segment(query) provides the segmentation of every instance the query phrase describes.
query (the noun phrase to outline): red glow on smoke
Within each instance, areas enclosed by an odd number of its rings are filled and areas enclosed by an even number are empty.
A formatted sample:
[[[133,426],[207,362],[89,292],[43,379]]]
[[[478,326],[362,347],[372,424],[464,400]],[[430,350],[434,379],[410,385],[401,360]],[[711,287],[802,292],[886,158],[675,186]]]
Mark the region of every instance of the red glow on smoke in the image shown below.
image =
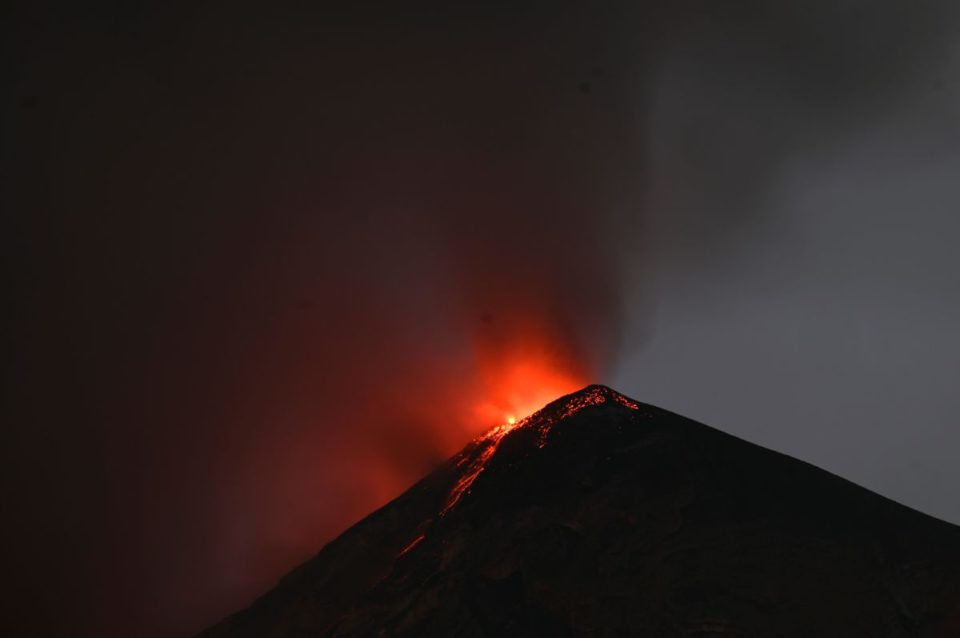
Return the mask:
[[[470,488],[495,452],[501,440],[511,431],[526,424],[529,416],[556,398],[576,391],[589,383],[588,365],[566,346],[558,327],[536,311],[529,316],[513,313],[500,320],[496,326],[488,326],[477,334],[475,342],[476,367],[475,372],[480,400],[474,400],[470,422],[477,423],[476,431],[485,431],[473,441],[479,451],[461,459],[460,463],[466,464],[441,513],[447,513]]]
[[[479,426],[477,431],[483,431],[496,425],[514,424],[556,398],[578,390],[592,381],[593,372],[586,356],[570,345],[577,342],[546,309],[550,305],[545,303],[540,307],[528,300],[524,308],[520,305],[488,323],[484,321],[474,336],[475,367],[474,371],[478,384],[471,411]]]
[[[474,407],[474,414],[481,423],[513,425],[555,398],[572,392],[586,384],[584,379],[571,372],[558,370],[548,360],[531,358],[523,361],[507,362],[493,379],[486,382],[488,395]]]

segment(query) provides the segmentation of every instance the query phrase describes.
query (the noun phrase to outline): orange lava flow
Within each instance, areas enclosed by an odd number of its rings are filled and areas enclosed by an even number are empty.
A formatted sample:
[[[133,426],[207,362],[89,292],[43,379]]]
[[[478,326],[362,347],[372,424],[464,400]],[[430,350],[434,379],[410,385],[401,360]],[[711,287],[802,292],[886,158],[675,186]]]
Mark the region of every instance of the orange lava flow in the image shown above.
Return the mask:
[[[501,424],[493,428],[475,442],[479,445],[484,446],[481,452],[471,463],[465,472],[453,487],[446,503],[440,513],[441,517],[450,510],[470,488],[481,472],[485,469],[487,461],[493,456],[500,442],[504,436],[524,423],[524,420],[518,421],[514,419],[512,423]],[[465,456],[461,463],[467,461]]]
[[[549,413],[543,409],[518,421],[514,419],[493,428],[473,442],[478,446],[482,446],[480,452],[473,457],[463,474],[454,485],[440,514],[442,516],[451,510],[470,489],[496,451],[503,438],[512,431],[522,427],[534,427],[538,436],[538,448],[544,448],[549,430],[558,422],[567,418],[586,408],[603,404],[612,401],[633,410],[641,408],[638,404],[618,393],[602,386],[593,386],[589,391],[575,395]],[[458,462],[458,466],[467,462],[470,456],[466,455]]]
[[[410,551],[420,543],[425,538],[425,534],[421,534],[412,541],[401,550],[398,555],[398,558],[404,555]]]
[[[570,394],[585,386],[591,373],[584,362],[572,352],[556,347],[558,340],[548,324],[529,318],[522,321],[515,315],[507,320],[512,320],[511,329],[502,334],[491,333],[479,336],[476,345],[477,352],[478,394],[485,398],[473,406],[474,418],[481,423],[500,423],[476,439],[458,465],[466,465],[440,514],[445,515],[469,490],[497,449],[502,439],[510,432],[529,423],[532,414],[558,397]]]

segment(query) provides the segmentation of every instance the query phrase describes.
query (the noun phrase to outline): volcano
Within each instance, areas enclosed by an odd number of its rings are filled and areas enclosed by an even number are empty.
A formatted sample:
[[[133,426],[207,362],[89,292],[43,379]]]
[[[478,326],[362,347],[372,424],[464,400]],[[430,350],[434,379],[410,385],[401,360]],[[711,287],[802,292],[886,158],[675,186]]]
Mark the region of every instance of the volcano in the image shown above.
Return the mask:
[[[667,411],[636,402],[604,386],[591,386],[559,399],[529,417],[491,430],[393,501],[350,528],[249,607],[202,633],[202,637],[409,636],[475,637],[492,636],[960,637],[960,528],[916,512],[808,464],[746,442]]]

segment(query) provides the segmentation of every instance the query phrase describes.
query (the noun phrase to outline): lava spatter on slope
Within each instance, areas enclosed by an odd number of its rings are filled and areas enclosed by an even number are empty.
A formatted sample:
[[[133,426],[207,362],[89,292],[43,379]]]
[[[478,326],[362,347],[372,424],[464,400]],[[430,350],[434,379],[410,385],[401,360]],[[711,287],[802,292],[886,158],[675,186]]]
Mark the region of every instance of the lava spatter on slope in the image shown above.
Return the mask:
[[[398,557],[404,555],[410,551],[420,543],[425,538],[425,534],[420,534],[412,541],[402,549],[398,555]]]
[[[570,417],[586,408],[602,405],[608,402],[615,402],[630,409],[638,410],[640,405],[608,387],[600,385],[592,385],[577,393],[562,397],[533,414],[513,423],[506,423],[498,425],[473,441],[456,465],[467,464],[466,470],[456,482],[440,514],[442,516],[448,513],[469,490],[495,453],[504,437],[516,430],[528,428],[537,431],[538,447],[543,449],[550,431],[557,422]]]
[[[510,432],[524,425],[526,418],[513,424],[502,424],[495,427],[474,441],[474,444],[480,448],[479,453],[470,460],[470,456],[466,455],[458,461],[458,466],[467,463],[467,467],[452,489],[449,496],[440,513],[441,517],[451,510],[460,499],[470,488],[476,479],[485,468],[487,463],[496,451],[502,439]]]

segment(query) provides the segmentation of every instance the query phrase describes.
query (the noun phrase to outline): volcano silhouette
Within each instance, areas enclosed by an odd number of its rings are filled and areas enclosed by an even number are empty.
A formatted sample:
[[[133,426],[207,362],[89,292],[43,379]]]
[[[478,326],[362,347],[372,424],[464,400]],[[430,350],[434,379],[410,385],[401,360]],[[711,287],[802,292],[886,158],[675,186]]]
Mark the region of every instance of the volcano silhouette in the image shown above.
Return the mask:
[[[633,401],[603,386],[591,386],[554,402],[512,427],[503,426],[480,438],[399,497],[353,526],[249,607],[203,633],[203,637],[409,636],[448,637],[529,636],[959,637],[960,633],[960,528],[916,512],[805,463],[743,441],[677,415]]]

